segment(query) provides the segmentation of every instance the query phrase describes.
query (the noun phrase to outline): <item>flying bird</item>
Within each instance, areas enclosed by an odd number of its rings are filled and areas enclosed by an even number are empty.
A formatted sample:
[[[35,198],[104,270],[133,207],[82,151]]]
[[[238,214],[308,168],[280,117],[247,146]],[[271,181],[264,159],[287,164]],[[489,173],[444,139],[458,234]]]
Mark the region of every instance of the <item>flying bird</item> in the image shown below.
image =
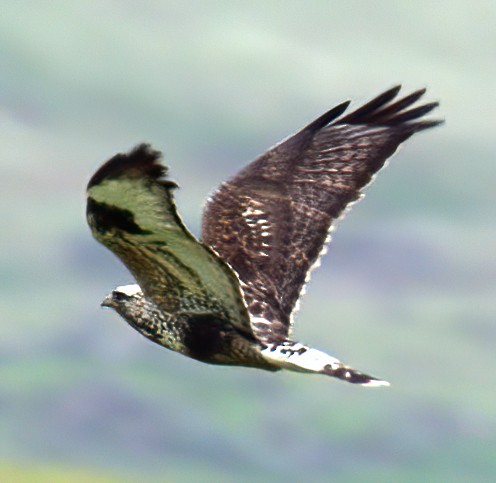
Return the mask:
[[[369,386],[389,385],[385,381],[356,370],[330,355],[292,339],[292,318],[311,271],[325,250],[334,222],[342,216],[347,206],[361,198],[363,189],[402,143],[415,133],[437,125],[442,121],[423,118],[439,103],[416,104],[425,92],[425,88],[399,98],[400,86],[395,86],[351,113],[345,114],[350,101],[341,103],[296,133],[268,150],[219,187],[207,201],[202,220],[202,240],[197,240],[186,228],[176,209],[173,194],[177,186],[169,177],[160,152],[143,143],[126,154],[117,154],[99,168],[87,185],[87,220],[95,238],[118,256],[138,283],[115,288],[102,302],[102,306],[111,307],[142,335],[167,348],[206,363],[252,367],[272,371],[283,369],[300,372],[325,374],[348,382]]]

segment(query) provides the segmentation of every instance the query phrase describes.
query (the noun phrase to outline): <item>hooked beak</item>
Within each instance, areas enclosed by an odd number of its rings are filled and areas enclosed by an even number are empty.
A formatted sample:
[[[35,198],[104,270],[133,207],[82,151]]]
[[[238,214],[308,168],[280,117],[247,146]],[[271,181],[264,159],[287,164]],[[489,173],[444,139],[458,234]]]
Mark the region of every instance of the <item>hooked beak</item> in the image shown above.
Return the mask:
[[[105,299],[100,303],[101,307],[107,307],[111,308],[113,307],[111,295],[110,294],[105,297]]]

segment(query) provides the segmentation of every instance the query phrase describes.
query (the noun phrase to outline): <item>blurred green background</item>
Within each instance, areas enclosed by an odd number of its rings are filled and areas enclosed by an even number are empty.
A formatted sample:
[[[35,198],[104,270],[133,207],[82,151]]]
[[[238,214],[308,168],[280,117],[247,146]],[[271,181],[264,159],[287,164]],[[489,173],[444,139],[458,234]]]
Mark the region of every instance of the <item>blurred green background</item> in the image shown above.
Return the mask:
[[[493,481],[496,474],[495,280],[496,276],[494,188],[496,177],[494,122],[496,107],[496,3],[489,1],[396,2],[332,1],[24,1],[0,1],[0,158],[2,230],[0,241],[0,481],[175,481],[278,482]],[[360,103],[399,82],[408,90],[428,86],[427,98],[443,103],[434,116],[447,118],[445,126],[414,137],[379,177],[337,232],[320,269],[315,271],[297,319],[296,337],[341,357],[344,361],[391,381],[391,388],[371,390],[320,377],[206,366],[159,348],[137,334],[113,313],[98,306],[109,290],[132,279],[115,257],[92,239],[84,218],[85,186],[92,173],[107,158],[144,140],[163,150],[173,178],[181,185],[176,201],[188,226],[198,234],[202,202],[211,190],[261,152],[346,98]]]

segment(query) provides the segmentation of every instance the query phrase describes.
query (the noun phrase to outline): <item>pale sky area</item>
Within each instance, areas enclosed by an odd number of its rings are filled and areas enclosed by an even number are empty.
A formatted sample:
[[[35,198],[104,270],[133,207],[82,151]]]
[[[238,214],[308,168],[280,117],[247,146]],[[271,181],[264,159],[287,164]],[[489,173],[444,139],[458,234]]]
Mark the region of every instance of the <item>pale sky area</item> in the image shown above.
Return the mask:
[[[494,122],[496,107],[496,3],[489,1],[346,2],[260,1],[28,1],[0,2],[0,170],[4,227],[0,241],[0,314],[0,474],[19,481],[107,481],[256,481],[373,481],[489,481],[496,472],[496,377],[493,370],[496,335],[496,230],[493,194],[496,177]],[[100,163],[144,140],[163,152],[172,177],[181,187],[177,194],[178,209],[193,232],[199,234],[202,201],[221,182],[266,149],[347,98],[357,105],[400,82],[406,92],[427,86],[426,101],[441,101],[432,117],[446,119],[446,124],[409,140],[340,226],[319,271],[315,271],[295,323],[298,337],[389,380],[392,388],[367,390],[324,378],[202,365],[154,345],[129,328],[117,315],[98,306],[113,287],[133,282],[132,278],[112,254],[92,239],[84,217],[86,183]]]

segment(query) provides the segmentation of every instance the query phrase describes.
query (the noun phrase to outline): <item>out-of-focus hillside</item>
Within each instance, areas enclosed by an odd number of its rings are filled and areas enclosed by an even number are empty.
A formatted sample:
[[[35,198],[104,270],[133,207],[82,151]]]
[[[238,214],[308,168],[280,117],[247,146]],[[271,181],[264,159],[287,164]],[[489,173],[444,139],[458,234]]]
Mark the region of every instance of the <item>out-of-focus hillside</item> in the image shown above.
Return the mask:
[[[494,372],[496,269],[493,187],[496,177],[494,127],[496,62],[494,55],[496,6],[491,2],[295,2],[60,2],[25,1],[4,3],[0,17],[0,165],[3,230],[0,239],[0,480],[46,481],[129,480],[160,481],[418,481],[489,481],[496,472],[496,413]],[[202,201],[216,185],[262,151],[343,100],[352,97],[357,104],[400,81],[409,89],[428,86],[427,98],[442,101],[436,116],[446,118],[446,125],[412,138],[340,225],[321,268],[314,274],[296,321],[297,337],[333,352],[347,362],[393,382],[390,389],[368,390],[317,377],[205,366],[155,346],[130,329],[117,315],[99,308],[100,300],[115,286],[132,280],[116,258],[92,239],[84,219],[84,187],[91,174],[105,159],[144,140],[163,150],[173,178],[181,185],[176,201],[187,224],[198,234]]]

